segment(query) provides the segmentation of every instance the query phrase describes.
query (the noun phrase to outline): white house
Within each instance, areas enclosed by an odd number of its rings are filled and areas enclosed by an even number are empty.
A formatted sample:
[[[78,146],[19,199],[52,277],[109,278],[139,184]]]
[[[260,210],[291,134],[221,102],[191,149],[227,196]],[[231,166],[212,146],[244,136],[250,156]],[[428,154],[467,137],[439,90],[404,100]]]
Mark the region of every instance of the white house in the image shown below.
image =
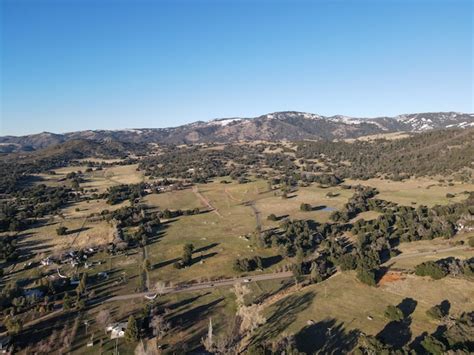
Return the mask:
[[[109,332],[111,332],[111,339],[114,339],[124,337],[126,329],[127,329],[127,322],[121,322],[123,323],[118,323],[109,325],[106,327],[106,331]]]

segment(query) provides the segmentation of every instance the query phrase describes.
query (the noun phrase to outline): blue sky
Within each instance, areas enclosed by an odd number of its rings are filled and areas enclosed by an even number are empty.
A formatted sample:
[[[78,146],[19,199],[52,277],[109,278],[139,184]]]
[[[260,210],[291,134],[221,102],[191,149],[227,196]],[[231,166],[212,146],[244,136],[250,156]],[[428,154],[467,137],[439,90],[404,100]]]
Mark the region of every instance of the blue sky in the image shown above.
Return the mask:
[[[102,0],[1,0],[1,116],[0,135],[19,135],[44,131],[63,132],[86,129],[108,129],[174,126],[198,120],[239,116],[250,117],[281,110],[297,110],[329,115],[375,116],[428,111],[456,111],[473,112],[473,2],[469,0],[370,0],[301,1],[225,0],[126,1]]]

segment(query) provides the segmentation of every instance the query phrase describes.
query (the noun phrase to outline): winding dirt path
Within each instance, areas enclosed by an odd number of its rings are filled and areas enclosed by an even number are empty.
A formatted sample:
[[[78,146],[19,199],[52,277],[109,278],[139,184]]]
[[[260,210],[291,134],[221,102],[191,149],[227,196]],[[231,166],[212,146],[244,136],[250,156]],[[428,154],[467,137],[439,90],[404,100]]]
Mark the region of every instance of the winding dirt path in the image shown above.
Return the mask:
[[[201,194],[197,186],[193,186],[192,189],[192,190],[195,194],[201,201],[205,206],[209,208],[209,209],[220,217],[223,218],[223,217],[217,209],[212,205],[208,199]]]

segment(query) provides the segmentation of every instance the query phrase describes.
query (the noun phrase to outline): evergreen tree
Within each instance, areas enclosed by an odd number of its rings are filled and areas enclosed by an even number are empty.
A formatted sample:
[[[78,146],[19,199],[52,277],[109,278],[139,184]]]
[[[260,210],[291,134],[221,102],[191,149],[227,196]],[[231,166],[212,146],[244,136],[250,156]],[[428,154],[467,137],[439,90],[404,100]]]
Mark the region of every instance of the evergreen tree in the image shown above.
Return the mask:
[[[72,305],[72,301],[70,297],[68,292],[66,292],[63,298],[63,308],[64,310],[68,310],[70,309]]]
[[[127,327],[127,328],[125,332],[125,338],[127,342],[134,342],[138,340],[138,328],[136,319],[131,315],[130,316],[128,320]]]

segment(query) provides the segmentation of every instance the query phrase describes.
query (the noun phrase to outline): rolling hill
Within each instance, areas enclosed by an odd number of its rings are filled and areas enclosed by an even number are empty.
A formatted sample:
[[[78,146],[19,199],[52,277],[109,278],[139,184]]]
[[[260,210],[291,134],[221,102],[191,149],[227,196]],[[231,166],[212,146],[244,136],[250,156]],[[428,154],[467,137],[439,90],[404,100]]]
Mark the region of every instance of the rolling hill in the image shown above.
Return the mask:
[[[338,115],[334,116],[322,116],[316,114],[290,111],[267,114],[253,118],[224,118],[211,120],[206,122],[200,121],[172,128],[154,128],[111,130],[89,130],[58,134],[46,132],[19,137],[13,136],[6,136],[0,137],[0,152],[31,151],[78,139],[83,140],[101,141],[111,140],[130,143],[156,143],[173,144],[215,142],[223,143],[241,141],[265,140],[272,141],[284,140],[323,139],[336,139],[353,138],[373,134],[395,132],[421,132],[436,129],[474,127],[474,114],[450,112],[442,112],[407,114],[393,117],[357,118]]]

